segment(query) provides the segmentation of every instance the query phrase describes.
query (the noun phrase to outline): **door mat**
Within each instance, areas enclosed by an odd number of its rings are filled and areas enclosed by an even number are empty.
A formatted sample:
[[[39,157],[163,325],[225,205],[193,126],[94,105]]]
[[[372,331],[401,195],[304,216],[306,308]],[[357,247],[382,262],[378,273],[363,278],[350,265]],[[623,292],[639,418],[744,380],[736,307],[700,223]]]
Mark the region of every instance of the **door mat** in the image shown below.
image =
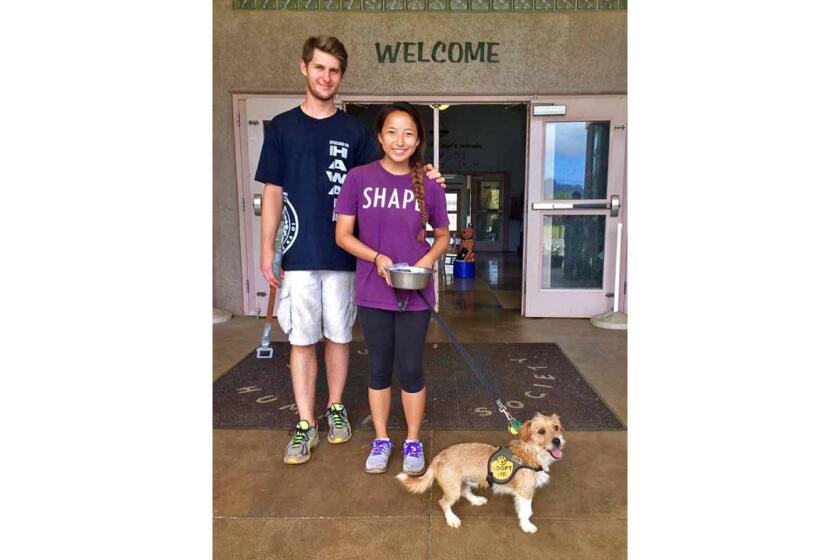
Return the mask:
[[[485,373],[491,378],[498,394],[515,417],[524,421],[537,412],[558,413],[567,430],[626,430],[624,426],[601,400],[558,347],[549,343],[472,343],[463,345]],[[289,363],[290,345],[285,342],[273,342],[274,358],[258,360],[253,351],[213,383],[213,429],[240,428],[267,428],[290,429],[298,419],[291,383]],[[423,429],[487,430],[504,429],[506,421],[451,343],[426,343],[423,359],[427,391],[427,403]],[[367,351],[364,343],[352,342],[351,346],[349,372],[343,399],[355,430],[373,430],[367,398]],[[322,344],[318,344],[319,369],[316,387],[316,411],[326,411],[328,397]],[[395,373],[392,384],[392,403],[388,428],[405,429],[405,421],[400,400],[399,379]]]

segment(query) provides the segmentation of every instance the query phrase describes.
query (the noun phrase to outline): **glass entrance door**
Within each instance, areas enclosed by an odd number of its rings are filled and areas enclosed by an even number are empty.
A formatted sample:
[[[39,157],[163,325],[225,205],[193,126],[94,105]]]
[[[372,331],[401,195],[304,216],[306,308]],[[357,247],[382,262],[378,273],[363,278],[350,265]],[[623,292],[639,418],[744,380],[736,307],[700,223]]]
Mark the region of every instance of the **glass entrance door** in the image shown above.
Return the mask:
[[[505,175],[500,173],[488,173],[484,174],[471,176],[471,189],[475,206],[473,214],[475,218],[474,227],[475,251],[502,251],[504,247],[504,213]]]
[[[239,166],[240,180],[245,187],[246,196],[243,197],[242,207],[246,244],[244,254],[243,271],[246,287],[245,312],[250,315],[265,316],[267,312],[270,287],[260,271],[260,251],[261,217],[254,210],[252,203],[255,195],[262,196],[264,185],[254,180],[264,138],[265,126],[277,115],[300,105],[305,98],[301,95],[251,96],[238,102],[240,143],[241,151]],[[285,204],[281,224],[278,230],[276,248],[281,251],[285,240],[290,240],[291,228],[295,227],[296,215],[293,206]]]
[[[531,117],[529,177],[527,215],[525,315],[531,317],[590,317],[611,309],[615,274],[616,226],[622,217],[609,209],[611,196],[623,193],[625,146],[626,97],[570,98],[566,103],[566,116]]]

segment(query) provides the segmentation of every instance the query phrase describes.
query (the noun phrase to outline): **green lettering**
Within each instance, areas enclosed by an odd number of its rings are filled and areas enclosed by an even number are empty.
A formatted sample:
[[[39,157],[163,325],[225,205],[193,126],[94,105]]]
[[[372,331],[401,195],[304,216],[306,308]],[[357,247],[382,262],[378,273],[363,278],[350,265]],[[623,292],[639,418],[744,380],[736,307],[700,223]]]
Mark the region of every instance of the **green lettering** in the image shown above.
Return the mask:
[[[419,50],[418,58],[418,62],[422,63],[426,62],[430,62],[430,60],[428,59],[424,59],[423,56],[423,47],[424,43],[419,41],[418,46],[418,52]]]
[[[497,52],[494,52],[493,47],[498,45],[501,43],[491,42],[487,42],[487,61],[490,63],[498,63],[499,61]]]
[[[456,63],[460,63],[463,59],[464,52],[461,43],[454,42],[449,44],[448,53],[448,58],[450,62]],[[453,53],[454,47],[457,47],[457,53],[458,55],[457,60],[454,58]]]
[[[435,63],[444,63],[446,59],[438,59],[437,54],[440,49],[445,49],[446,45],[441,41],[437,41],[434,45],[432,49],[431,56]]]
[[[484,56],[485,42],[478,42],[475,50],[473,50],[473,46],[472,42],[466,42],[465,57],[465,63],[469,63],[471,60],[475,61],[484,62]]]
[[[390,63],[396,63],[399,54],[401,43],[397,42],[395,47],[389,44],[380,48],[380,43],[376,42],[375,46],[379,63],[382,64],[386,62],[386,57]]]
[[[412,63],[417,61],[414,58],[415,54],[412,49],[417,43],[403,43],[403,61],[406,63]]]

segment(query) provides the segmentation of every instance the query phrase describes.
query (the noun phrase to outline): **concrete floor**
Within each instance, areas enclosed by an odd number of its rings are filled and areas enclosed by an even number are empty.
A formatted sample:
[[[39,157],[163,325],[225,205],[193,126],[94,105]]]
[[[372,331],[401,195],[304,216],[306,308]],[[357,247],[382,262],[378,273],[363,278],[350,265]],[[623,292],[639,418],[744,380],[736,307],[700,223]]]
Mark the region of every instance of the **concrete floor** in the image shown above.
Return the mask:
[[[215,430],[213,435],[214,477],[213,516],[214,559],[322,558],[441,559],[495,558],[507,551],[518,556],[572,559],[624,559],[627,553],[627,432],[568,432],[566,456],[551,469],[551,483],[536,493],[532,520],[540,530],[535,534],[525,534],[518,526],[511,498],[480,491],[490,502],[478,508],[461,499],[452,509],[463,519],[461,529],[448,528],[437,502],[442,495],[437,485],[424,495],[409,495],[393,477],[399,472],[399,457],[395,455],[386,475],[367,475],[362,468],[374,433],[357,430],[349,443],[330,446],[324,437],[309,463],[299,466],[284,466],[281,455],[289,436],[282,430]],[[521,284],[521,270],[515,255],[480,255],[477,280],[442,287],[441,314],[461,342],[556,342],[600,397],[623,422],[627,422],[626,332],[596,329],[585,319],[524,319],[512,308],[510,293]],[[256,347],[262,332],[262,322],[253,317],[234,317],[230,322],[214,325],[214,380]],[[427,460],[454,443],[476,441],[499,445],[509,438],[504,431],[440,431],[422,432]],[[443,330],[433,320],[427,340],[431,342],[449,342]],[[286,340],[275,325],[272,340]],[[405,435],[394,431],[391,438],[400,443]],[[363,340],[357,323],[353,340]]]

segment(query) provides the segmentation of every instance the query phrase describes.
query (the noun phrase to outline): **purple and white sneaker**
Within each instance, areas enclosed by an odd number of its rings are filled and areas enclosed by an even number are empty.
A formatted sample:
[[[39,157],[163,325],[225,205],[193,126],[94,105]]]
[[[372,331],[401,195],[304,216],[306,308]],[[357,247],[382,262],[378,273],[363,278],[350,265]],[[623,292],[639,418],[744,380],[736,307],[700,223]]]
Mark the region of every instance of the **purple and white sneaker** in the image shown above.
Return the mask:
[[[425,469],[425,460],[422,442],[418,440],[408,440],[404,443],[403,450],[403,472],[409,475],[414,476],[422,474]]]
[[[388,461],[394,446],[389,439],[374,439],[371,446],[371,451],[366,461],[365,467],[365,471],[369,473],[384,473],[388,467]]]

